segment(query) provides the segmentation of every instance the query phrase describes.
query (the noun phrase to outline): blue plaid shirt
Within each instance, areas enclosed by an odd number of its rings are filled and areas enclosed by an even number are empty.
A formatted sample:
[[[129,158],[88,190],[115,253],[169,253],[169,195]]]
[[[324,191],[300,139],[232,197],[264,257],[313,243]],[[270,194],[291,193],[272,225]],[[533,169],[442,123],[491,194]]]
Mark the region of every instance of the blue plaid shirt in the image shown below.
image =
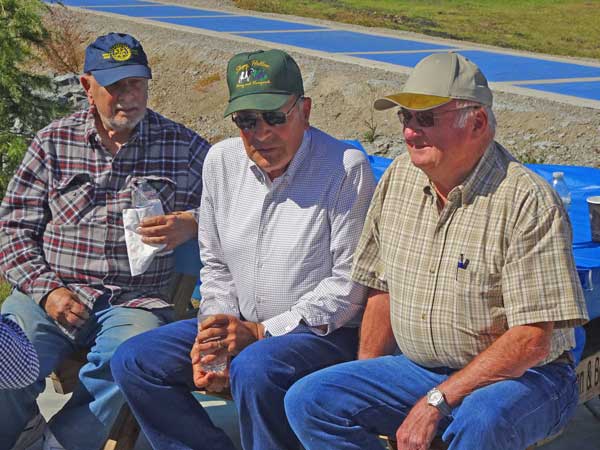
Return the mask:
[[[15,389],[25,387],[34,382],[37,378],[39,374],[39,363],[36,351],[19,326],[4,315],[0,315],[0,389]]]

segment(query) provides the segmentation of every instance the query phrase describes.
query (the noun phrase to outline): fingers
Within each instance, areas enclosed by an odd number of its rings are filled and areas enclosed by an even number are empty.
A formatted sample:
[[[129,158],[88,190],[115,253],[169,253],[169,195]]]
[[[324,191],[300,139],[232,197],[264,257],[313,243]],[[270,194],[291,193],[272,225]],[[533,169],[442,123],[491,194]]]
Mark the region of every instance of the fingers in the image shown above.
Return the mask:
[[[147,231],[148,228],[153,227],[161,226],[167,224],[169,215],[158,215],[160,216],[155,216],[147,217],[143,218],[140,223],[140,227],[144,228],[145,230],[143,231]]]
[[[67,314],[63,316],[66,322],[70,325],[78,328],[82,327],[85,323],[85,320],[80,317],[72,312],[68,312]]]
[[[89,313],[88,309],[84,306],[77,300],[73,300],[70,304],[70,312],[85,321],[89,318]]]
[[[50,293],[45,300],[44,307],[49,316],[58,322],[66,326],[81,327],[89,317],[89,311],[79,300],[76,294],[66,288],[58,288]]]
[[[215,314],[211,315],[201,322],[202,328],[203,329],[214,327],[226,327],[230,322],[238,320],[232,316],[225,314]]]
[[[195,386],[199,388],[204,388],[208,385],[209,381],[209,374],[203,371],[200,364],[192,364],[193,376],[193,381]]]

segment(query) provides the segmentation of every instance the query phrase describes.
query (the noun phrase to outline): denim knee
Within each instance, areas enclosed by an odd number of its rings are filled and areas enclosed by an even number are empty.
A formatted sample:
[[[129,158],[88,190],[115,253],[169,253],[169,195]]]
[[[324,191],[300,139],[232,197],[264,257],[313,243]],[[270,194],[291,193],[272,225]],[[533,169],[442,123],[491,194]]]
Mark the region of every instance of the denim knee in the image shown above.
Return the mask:
[[[239,389],[246,391],[250,391],[257,394],[283,390],[287,390],[295,373],[295,369],[291,366],[273,356],[258,342],[247,347],[234,358],[232,360],[230,367],[230,377],[232,388],[234,392]]]
[[[467,410],[461,406],[453,421],[448,426],[444,434],[444,441],[447,438],[455,440],[454,444],[458,444],[455,448],[459,449],[478,448],[490,448],[499,449],[518,448],[525,447],[517,442],[519,440],[515,429],[511,423],[505,418],[500,408],[495,408],[492,404],[487,407],[472,407]]]
[[[128,380],[130,380],[131,374],[138,371],[137,361],[139,357],[143,357],[144,353],[139,347],[136,342],[138,339],[133,337],[119,345],[111,357],[110,365],[112,374],[114,379],[117,384],[121,385],[122,383],[126,384]]]

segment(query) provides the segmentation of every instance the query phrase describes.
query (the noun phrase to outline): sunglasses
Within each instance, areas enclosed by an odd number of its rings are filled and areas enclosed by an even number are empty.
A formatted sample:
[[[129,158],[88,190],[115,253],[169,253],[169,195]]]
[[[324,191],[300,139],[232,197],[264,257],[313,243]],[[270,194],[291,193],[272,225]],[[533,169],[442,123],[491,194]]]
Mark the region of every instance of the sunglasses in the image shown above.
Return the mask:
[[[477,105],[471,105],[463,107],[447,110],[439,112],[435,112],[431,110],[419,111],[414,112],[404,108],[400,108],[397,113],[400,120],[404,127],[408,126],[409,123],[414,116],[418,125],[422,127],[433,127],[435,124],[435,117],[451,112],[469,109],[477,109],[481,107]]]
[[[238,128],[244,131],[254,130],[258,119],[260,116],[264,122],[270,126],[275,126],[285,124],[288,116],[302,97],[297,97],[293,105],[289,108],[287,112],[279,111],[251,112],[237,112],[232,115],[232,120]]]

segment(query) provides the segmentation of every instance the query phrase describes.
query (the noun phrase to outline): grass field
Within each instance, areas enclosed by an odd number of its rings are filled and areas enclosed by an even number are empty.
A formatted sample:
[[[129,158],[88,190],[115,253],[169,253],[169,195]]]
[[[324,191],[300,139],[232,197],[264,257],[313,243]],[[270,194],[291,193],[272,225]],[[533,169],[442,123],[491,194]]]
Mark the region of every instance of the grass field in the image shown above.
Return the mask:
[[[239,8],[327,19],[341,22],[411,31],[433,36],[463,40],[509,48],[552,54],[584,57],[600,59],[600,0],[586,1],[564,0],[485,0],[475,1],[455,0],[451,1],[365,0],[233,0]]]
[[[1,306],[6,297],[10,294],[11,288],[11,286],[6,282],[2,280],[0,282],[0,306]]]

